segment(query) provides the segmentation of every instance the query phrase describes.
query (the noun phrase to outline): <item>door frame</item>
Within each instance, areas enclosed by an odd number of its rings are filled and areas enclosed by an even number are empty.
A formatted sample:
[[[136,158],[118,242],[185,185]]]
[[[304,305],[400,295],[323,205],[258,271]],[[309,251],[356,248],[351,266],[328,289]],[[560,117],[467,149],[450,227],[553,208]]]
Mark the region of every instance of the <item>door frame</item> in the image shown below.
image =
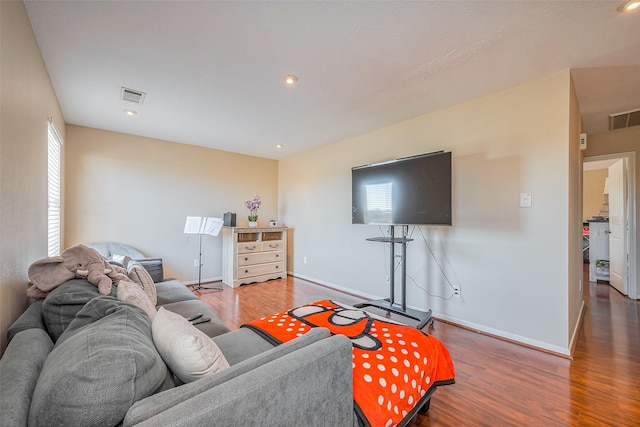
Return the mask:
[[[585,157],[583,159],[583,163],[605,160],[624,159],[624,175],[627,185],[627,191],[626,198],[628,227],[626,231],[626,246],[625,251],[628,261],[628,268],[626,273],[627,287],[629,294],[629,298],[636,299],[640,299],[636,273],[636,263],[637,259],[636,250],[636,239],[637,231],[636,217],[637,207],[635,177],[635,152],[624,152],[604,155]]]

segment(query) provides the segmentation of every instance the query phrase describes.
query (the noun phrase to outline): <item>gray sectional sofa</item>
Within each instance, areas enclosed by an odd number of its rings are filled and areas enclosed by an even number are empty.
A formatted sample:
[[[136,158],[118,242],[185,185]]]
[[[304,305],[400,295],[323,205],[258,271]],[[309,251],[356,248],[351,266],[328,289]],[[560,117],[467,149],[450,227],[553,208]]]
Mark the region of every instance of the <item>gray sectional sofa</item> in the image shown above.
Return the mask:
[[[134,425],[155,426],[350,426],[354,424],[352,384],[352,342],[344,336],[329,336],[327,329],[317,328],[293,341],[275,347],[250,329],[229,330],[213,312],[176,279],[156,283],[157,305],[186,317],[199,312],[213,320],[196,326],[215,341],[231,367],[185,385],[173,375],[154,346],[150,318],[141,308],[117,300],[114,290],[110,296],[99,295],[96,287],[81,279],[73,279],[59,286],[44,299],[36,300],[8,330],[9,344],[0,362],[0,422],[2,426],[74,425],[83,426]]]

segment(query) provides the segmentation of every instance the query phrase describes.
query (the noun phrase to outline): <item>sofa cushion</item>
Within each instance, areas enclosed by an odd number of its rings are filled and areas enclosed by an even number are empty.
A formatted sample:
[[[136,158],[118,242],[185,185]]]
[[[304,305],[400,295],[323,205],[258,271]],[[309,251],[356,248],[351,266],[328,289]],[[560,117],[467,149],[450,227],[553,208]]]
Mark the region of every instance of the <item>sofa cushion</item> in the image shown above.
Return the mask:
[[[123,423],[125,427],[137,424],[160,413],[184,402],[210,389],[277,359],[321,340],[329,337],[329,331],[325,328],[313,328],[312,330],[298,338],[273,348],[265,352],[249,358],[218,373],[184,385],[156,394],[134,404],[129,410]],[[237,330],[229,333],[234,335]]]
[[[198,299],[192,300],[180,301],[166,304],[162,306],[168,310],[181,315],[186,318],[198,313],[203,313],[203,317],[207,317],[211,319],[211,321],[197,324],[196,327],[210,337],[217,336],[229,332],[229,330],[215,314],[209,309],[207,305]]]
[[[116,425],[122,421],[128,409],[137,401],[152,394],[162,385],[167,373],[167,368],[154,346],[151,334],[151,320],[141,309],[121,302],[112,297],[100,296],[88,302],[58,341],[46,360],[34,392],[29,414],[29,425],[99,426]]]
[[[157,349],[165,362],[176,376],[185,383],[189,383],[205,376],[211,375],[229,367],[229,364],[216,344],[206,335],[198,329],[182,316],[167,310],[161,306],[152,323],[152,336]]]
[[[240,329],[214,337],[213,340],[221,350],[230,364],[234,365],[271,349],[276,346],[271,343],[249,328],[240,328]]]
[[[352,362],[352,343],[345,335],[336,335],[310,345],[276,360],[261,365],[243,375],[236,376],[191,398],[187,401],[170,407],[135,426],[140,427],[170,426],[175,427],[214,426],[301,426],[352,427],[365,425],[355,417],[352,382],[353,375]],[[233,367],[213,376],[179,387],[178,390],[230,371]]]
[[[154,282],[160,282],[164,281],[163,261],[162,258],[143,258],[134,260],[138,262],[145,268],[152,278]]]
[[[31,303],[27,308],[13,324],[9,328],[7,332],[7,344],[11,341],[15,335],[22,331],[30,329],[40,329],[46,332],[46,327],[43,321],[42,314],[42,306],[45,299],[38,299]]]
[[[101,295],[97,287],[91,284],[85,279],[72,279],[57,287],[48,294],[42,305],[42,317],[51,338],[55,342],[87,302]],[[116,288],[114,285],[111,295],[115,296]]]
[[[188,288],[181,282],[172,278],[171,280],[156,283],[157,299],[157,306],[161,306],[173,302],[189,300],[198,300],[198,297]]]
[[[142,258],[140,259],[132,259],[137,262],[140,263],[149,274],[153,281],[154,282],[160,282],[164,281],[163,261],[162,258]],[[121,255],[114,255],[109,259],[108,257],[107,260],[110,264],[119,266],[124,268],[125,266],[126,260],[131,259],[130,257]]]
[[[124,265],[126,269],[129,278],[142,287],[154,306],[157,304],[156,286],[151,276],[145,268],[138,262],[126,257]]]
[[[157,312],[155,306],[141,287],[137,283],[129,282],[123,280],[118,283],[117,290],[117,298],[121,301],[131,304],[144,310],[149,316],[152,322]]]
[[[46,359],[53,347],[53,343],[47,333],[43,329],[33,328],[17,333],[6,349],[5,353],[0,360],[0,419],[3,427],[26,426],[32,395],[42,368]]]

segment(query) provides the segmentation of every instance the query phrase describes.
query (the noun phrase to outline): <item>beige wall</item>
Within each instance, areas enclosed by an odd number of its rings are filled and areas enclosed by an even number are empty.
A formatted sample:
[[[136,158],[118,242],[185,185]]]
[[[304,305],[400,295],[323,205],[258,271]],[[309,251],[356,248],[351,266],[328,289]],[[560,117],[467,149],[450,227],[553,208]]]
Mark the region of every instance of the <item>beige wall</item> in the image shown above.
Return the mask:
[[[568,267],[567,284],[567,313],[569,349],[573,351],[579,335],[580,315],[584,306],[582,289],[583,285],[582,216],[583,193],[582,188],[583,169],[582,164],[582,153],[579,146],[579,141],[581,130],[581,121],[580,110],[572,79],[570,85],[569,128],[567,149],[569,154],[568,165],[568,184],[567,201],[568,205],[567,256]]]
[[[193,267],[193,261],[199,257],[198,237],[183,234],[186,216],[206,216],[221,217],[225,211],[237,212],[238,225],[246,226],[248,213],[243,202],[258,194],[264,199],[259,214],[259,222],[266,224],[269,219],[277,219],[277,192],[278,172],[277,161],[125,134],[69,125],[67,129],[66,154],[65,242],[70,246],[78,243],[109,240],[130,244],[148,255],[164,257],[166,275],[188,282],[197,281],[198,269]],[[203,236],[203,279],[221,279],[221,233],[218,237]]]
[[[570,174],[581,173],[579,152],[568,144],[578,131],[569,71],[565,70],[541,79],[387,127],[280,161],[279,198],[281,216],[295,231],[292,270],[298,275],[365,295],[387,297],[387,250],[383,244],[367,242],[365,238],[382,235],[377,226],[351,225],[351,167],[364,164],[443,149],[453,151],[453,227],[416,227],[407,255],[408,282],[407,299],[409,306],[420,309],[432,308],[438,316],[458,323],[557,352],[567,353],[575,319],[569,319],[569,296],[568,287],[580,268],[578,254],[572,260],[569,251],[580,244],[580,198],[570,206],[570,197],[579,197],[579,178],[569,178]],[[532,192],[533,207],[519,208],[519,194],[523,192]],[[452,284],[461,288],[462,298],[451,298],[452,291],[440,268]],[[436,256],[434,261],[426,242]]]
[[[0,4],[1,99],[0,120],[0,330],[0,352],[4,352],[6,345],[6,331],[11,324],[27,306],[26,288],[28,283],[27,268],[33,261],[47,256],[47,122],[50,115],[64,136],[64,123],[59,106],[22,2],[3,0]]]
[[[600,209],[602,208],[604,199],[604,190],[605,180],[608,175],[608,169],[598,169],[596,170],[592,170],[584,171],[584,179],[583,183],[584,187],[583,214],[583,220],[585,221],[600,214]]]

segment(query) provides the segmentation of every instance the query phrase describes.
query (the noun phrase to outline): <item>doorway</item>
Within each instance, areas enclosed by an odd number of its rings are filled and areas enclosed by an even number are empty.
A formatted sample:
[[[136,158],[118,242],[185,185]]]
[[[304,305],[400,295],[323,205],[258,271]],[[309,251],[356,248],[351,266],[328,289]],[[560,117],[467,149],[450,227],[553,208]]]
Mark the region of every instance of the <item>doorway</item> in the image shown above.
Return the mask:
[[[620,153],[611,155],[583,158],[583,221],[590,227],[592,235],[589,240],[589,251],[592,251],[589,261],[589,281],[595,281],[606,277],[612,287],[632,299],[639,299],[638,288],[635,275],[636,267],[636,234],[635,165],[633,153]]]

